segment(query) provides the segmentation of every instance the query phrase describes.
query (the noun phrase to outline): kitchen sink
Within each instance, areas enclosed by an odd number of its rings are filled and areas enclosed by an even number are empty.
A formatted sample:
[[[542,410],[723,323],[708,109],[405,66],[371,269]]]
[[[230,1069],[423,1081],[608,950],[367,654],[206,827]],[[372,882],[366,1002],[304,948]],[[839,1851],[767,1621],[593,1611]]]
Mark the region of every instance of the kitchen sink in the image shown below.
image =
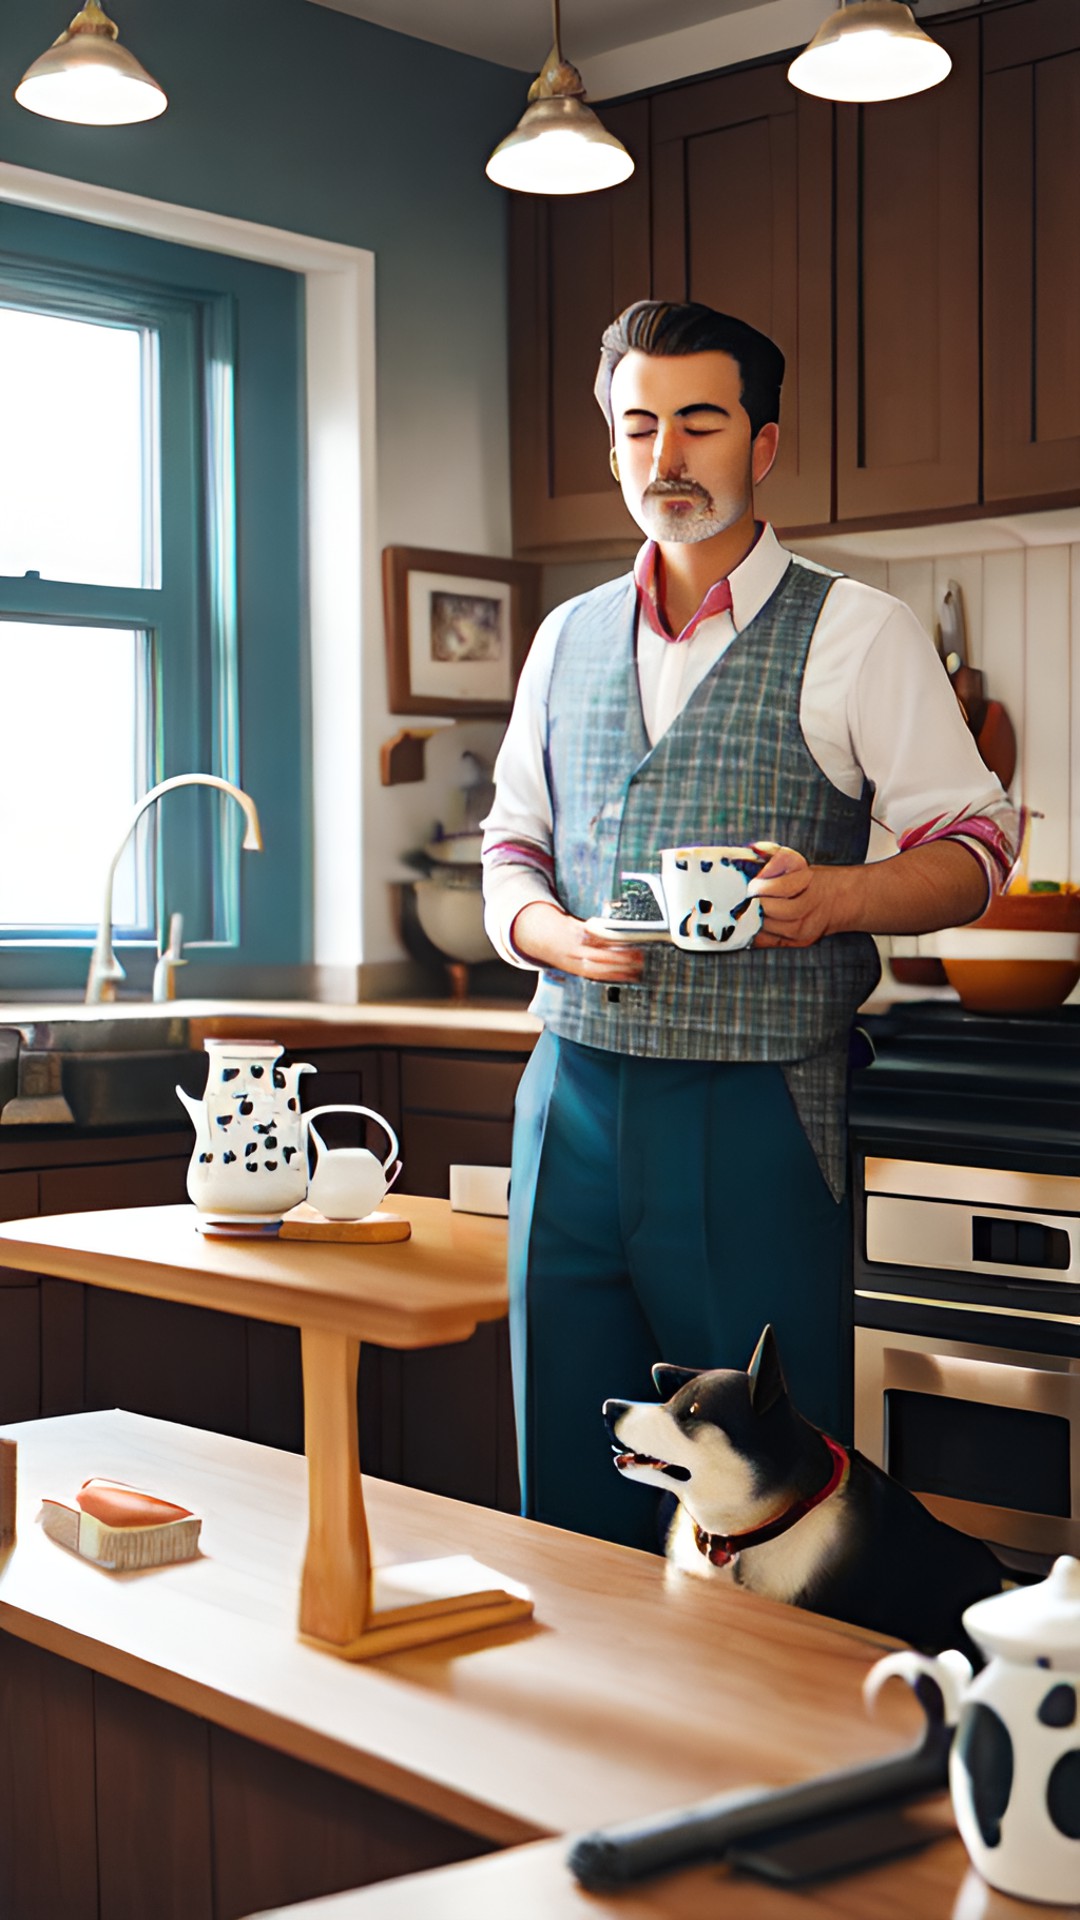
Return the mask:
[[[188,1020],[167,1014],[133,1018],[112,1014],[93,1018],[60,1017],[5,1026],[0,1019],[0,1126],[75,1126],[81,1129],[113,1129],[187,1123],[174,1089],[178,1083],[195,1096],[204,1092],[206,1069],[205,1051],[191,1047]]]

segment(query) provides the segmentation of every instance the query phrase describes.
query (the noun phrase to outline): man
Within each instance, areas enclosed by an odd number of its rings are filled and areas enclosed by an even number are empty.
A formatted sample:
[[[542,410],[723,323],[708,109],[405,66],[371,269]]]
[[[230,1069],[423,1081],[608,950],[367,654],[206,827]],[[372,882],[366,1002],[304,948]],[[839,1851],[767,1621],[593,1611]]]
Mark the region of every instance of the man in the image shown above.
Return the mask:
[[[488,930],[507,959],[542,972],[534,1006],[545,1028],[518,1092],[511,1191],[511,1327],[524,1511],[540,1519],[642,1546],[656,1545],[651,1496],[614,1472],[599,1410],[604,1397],[649,1398],[651,1363],[744,1367],[766,1319],[773,1323],[796,1405],[840,1439],[849,1427],[848,1209],[844,1197],[846,1072],[851,1019],[879,976],[872,934],[927,931],[976,918],[1014,853],[1016,817],[980,760],[929,639],[902,602],[792,557],[754,517],[753,492],[776,459],[783,355],[747,324],[699,306],[636,302],[605,332],[596,392],[612,432],[612,469],[646,542],[630,575],[570,601],[544,619],[527,662],[499,762],[484,846]],[[664,845],[779,843],[752,886],[765,916],[754,946],[727,956],[612,944],[586,929],[628,871],[655,870]],[[902,848],[893,858],[865,865],[872,805]]]

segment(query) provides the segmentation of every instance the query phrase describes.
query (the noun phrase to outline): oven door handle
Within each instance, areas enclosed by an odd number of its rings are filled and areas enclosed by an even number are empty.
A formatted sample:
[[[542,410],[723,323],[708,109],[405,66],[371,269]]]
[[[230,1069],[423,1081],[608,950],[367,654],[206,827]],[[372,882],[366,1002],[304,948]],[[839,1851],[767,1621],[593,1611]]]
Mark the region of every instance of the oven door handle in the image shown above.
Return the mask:
[[[939,1397],[1016,1409],[1064,1419],[1068,1425],[1070,1476],[1074,1517],[1080,1518],[1080,1372],[1045,1369],[982,1358],[972,1358],[906,1349],[888,1344],[887,1337],[881,1353],[881,1390],[884,1395],[891,1389],[929,1394]]]
[[[910,1350],[885,1344],[882,1356],[882,1387],[885,1392],[891,1388],[1054,1415],[1070,1420],[1080,1416],[1080,1373],[1020,1366],[1015,1363]]]

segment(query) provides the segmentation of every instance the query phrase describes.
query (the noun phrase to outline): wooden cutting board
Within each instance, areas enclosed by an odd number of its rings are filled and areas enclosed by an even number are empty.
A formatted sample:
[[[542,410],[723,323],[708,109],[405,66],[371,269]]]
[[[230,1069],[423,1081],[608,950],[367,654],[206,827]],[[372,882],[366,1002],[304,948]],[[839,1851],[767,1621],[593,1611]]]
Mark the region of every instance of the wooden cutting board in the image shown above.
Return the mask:
[[[374,1244],[407,1240],[411,1235],[411,1223],[396,1213],[376,1211],[362,1219],[341,1221],[329,1220],[305,1201],[293,1209],[284,1217],[278,1237],[283,1239],[364,1244]]]

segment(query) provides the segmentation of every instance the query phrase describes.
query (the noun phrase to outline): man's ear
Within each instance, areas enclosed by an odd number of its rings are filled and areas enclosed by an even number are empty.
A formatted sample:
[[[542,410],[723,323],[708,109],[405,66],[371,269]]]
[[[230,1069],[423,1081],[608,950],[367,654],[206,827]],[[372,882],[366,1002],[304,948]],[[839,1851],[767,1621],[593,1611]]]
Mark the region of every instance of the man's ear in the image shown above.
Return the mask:
[[[766,1325],[758,1342],[748,1368],[751,1406],[756,1414],[763,1415],[787,1393],[786,1386],[771,1325]]]
[[[752,449],[752,479],[755,486],[762,483],[771,469],[777,456],[779,441],[779,425],[773,421],[762,426],[753,442]]]
[[[680,1388],[699,1376],[701,1370],[681,1367],[664,1363],[657,1363],[651,1368],[653,1383],[662,1400],[669,1400]]]

